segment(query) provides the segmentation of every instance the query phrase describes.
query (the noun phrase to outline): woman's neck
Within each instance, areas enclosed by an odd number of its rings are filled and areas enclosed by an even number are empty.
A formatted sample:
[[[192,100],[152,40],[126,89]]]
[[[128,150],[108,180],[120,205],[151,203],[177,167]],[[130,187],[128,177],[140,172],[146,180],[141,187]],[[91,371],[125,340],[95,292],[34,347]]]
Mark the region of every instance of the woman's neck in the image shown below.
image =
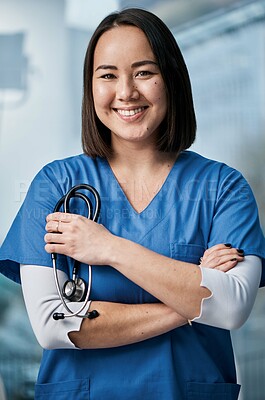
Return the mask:
[[[111,167],[114,169],[122,171],[127,171],[131,174],[136,174],[140,173],[142,176],[144,172],[154,173],[154,172],[167,164],[169,168],[174,163],[177,157],[176,154],[161,152],[154,148],[154,146],[145,146],[139,143],[135,143],[129,145],[127,144],[113,150],[113,154],[108,160]]]
[[[116,178],[132,206],[137,212],[140,212],[146,208],[161,188],[170,172],[177,157],[176,154],[166,153],[160,152],[156,150],[149,151],[145,149],[134,151],[122,152],[116,153],[108,160],[111,168]]]

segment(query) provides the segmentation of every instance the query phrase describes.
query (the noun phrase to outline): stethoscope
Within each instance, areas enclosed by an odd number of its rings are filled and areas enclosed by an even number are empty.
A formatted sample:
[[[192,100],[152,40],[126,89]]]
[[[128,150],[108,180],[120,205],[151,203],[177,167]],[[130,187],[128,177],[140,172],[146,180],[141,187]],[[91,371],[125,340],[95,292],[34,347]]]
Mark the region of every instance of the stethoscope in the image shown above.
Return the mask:
[[[84,309],[88,306],[91,289],[92,277],[92,270],[91,265],[88,265],[88,285],[86,285],[85,281],[78,276],[78,272],[80,264],[77,260],[74,260],[72,278],[67,280],[61,289],[60,287],[56,263],[57,255],[56,253],[52,253],[51,255],[56,288],[61,302],[65,309],[67,310],[68,314],[60,313],[54,313],[52,317],[56,320],[77,316],[76,317],[93,319],[99,316],[98,310],[95,310],[81,314]],[[66,195],[62,196],[55,206],[53,212],[58,212],[62,206],[63,208],[63,212],[68,213],[70,212],[70,200],[74,198],[80,198],[85,202],[87,209],[87,217],[93,221],[97,222],[100,210],[100,198],[99,194],[95,188],[87,184],[80,184],[71,188]],[[84,301],[81,307],[77,311],[73,312],[64,299],[74,302],[79,302]],[[89,197],[78,190],[87,190],[94,196],[94,207]]]

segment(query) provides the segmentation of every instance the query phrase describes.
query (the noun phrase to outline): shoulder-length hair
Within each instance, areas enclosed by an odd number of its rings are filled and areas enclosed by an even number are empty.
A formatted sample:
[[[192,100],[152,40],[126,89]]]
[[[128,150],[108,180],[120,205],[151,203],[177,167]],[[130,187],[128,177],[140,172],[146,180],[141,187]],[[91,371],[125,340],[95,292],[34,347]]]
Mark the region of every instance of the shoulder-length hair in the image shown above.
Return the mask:
[[[164,152],[173,152],[177,153],[190,147],[195,140],[196,130],[196,120],[193,103],[191,85],[187,68],[183,56],[175,39],[168,27],[156,16],[150,12],[142,9],[134,8],[130,8],[109,15],[100,23],[90,40],[85,57],[83,80],[84,78],[82,112],[82,144],[84,152],[91,157],[107,157],[112,154],[111,143],[111,137],[109,129],[100,121],[95,112],[92,88],[94,53],[97,43],[102,34],[111,29],[124,25],[136,26],[144,32],[149,42],[159,67],[166,88],[167,102],[167,114],[160,127],[159,134],[157,140],[157,149]]]

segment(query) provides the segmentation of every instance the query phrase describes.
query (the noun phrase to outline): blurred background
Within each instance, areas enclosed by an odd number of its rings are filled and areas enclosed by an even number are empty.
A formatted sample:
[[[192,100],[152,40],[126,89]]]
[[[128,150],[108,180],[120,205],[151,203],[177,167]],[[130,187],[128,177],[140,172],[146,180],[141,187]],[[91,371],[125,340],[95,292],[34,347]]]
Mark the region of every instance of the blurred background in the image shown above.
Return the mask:
[[[240,170],[250,183],[258,203],[263,231],[265,226],[265,180],[264,176],[265,146],[265,1],[202,0],[103,0],[99,1],[81,0],[0,0],[0,182],[1,186],[0,207],[0,245],[3,240],[18,209],[21,205],[31,180],[40,168],[48,162],[81,152],[80,128],[81,124],[82,68],[87,44],[93,31],[102,18],[110,12],[129,6],[145,8],[159,15],[172,30],[184,55],[191,77],[198,123],[198,135],[193,149],[208,157],[222,161]],[[41,350],[34,337],[29,324],[19,286],[0,276],[0,400],[34,399],[34,384],[39,366]],[[239,379],[243,386],[240,400],[265,400],[265,289],[260,289],[251,316],[244,326],[233,333]]]

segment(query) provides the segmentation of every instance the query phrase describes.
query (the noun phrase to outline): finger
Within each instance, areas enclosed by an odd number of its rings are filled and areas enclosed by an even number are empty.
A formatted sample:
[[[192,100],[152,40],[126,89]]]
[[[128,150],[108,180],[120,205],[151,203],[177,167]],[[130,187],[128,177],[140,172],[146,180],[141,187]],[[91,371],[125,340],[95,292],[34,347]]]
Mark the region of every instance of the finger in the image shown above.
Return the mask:
[[[208,256],[209,255],[215,252],[216,251],[226,249],[231,249],[232,247],[233,246],[229,243],[224,243],[226,244],[218,244],[211,247],[206,250],[204,254]]]
[[[239,261],[240,260],[235,259],[233,260],[231,260],[215,268],[215,269],[219,270],[223,272],[227,272],[236,266]]]
[[[52,220],[46,223],[45,230],[48,232],[59,233],[63,233],[67,227],[67,222],[63,221]]]
[[[244,256],[244,250],[240,248],[238,248],[236,249],[238,254]]]
[[[215,262],[220,259],[221,261],[219,262],[225,261],[225,262],[234,257],[244,257],[244,252],[242,249],[230,248],[232,249],[225,248],[221,248],[223,249],[217,249],[211,252],[212,253],[207,253],[205,252],[202,258],[203,261],[205,262],[209,262],[209,263],[213,261]]]
[[[67,255],[66,248],[67,247],[63,244],[51,243],[47,243],[44,248],[45,248],[45,251],[50,254],[53,253],[59,254],[63,254]]]
[[[75,214],[72,214],[60,212],[55,212],[57,213],[52,213],[48,215],[47,214],[46,220],[47,222],[52,221],[57,221],[70,222]]]
[[[45,243],[54,244],[64,244],[65,242],[65,240],[62,234],[54,233],[47,233],[46,235],[45,233],[44,239]]]
[[[237,262],[242,261],[244,257],[237,254],[229,254],[231,255],[226,255],[212,259],[212,260],[207,261],[207,263],[210,267],[211,268],[215,268],[219,267],[224,264],[230,262]]]
[[[219,254],[215,253],[217,255],[210,257],[202,258],[201,265],[204,267],[206,267],[214,269],[229,262],[234,261],[238,262],[243,261],[244,257],[243,255],[240,255],[236,252],[231,252],[230,254],[226,254],[218,255]]]
[[[240,259],[240,257],[244,257],[244,254],[239,254],[237,251],[237,249],[233,249],[229,250],[220,250],[217,252],[211,255],[208,259],[210,261],[213,259],[220,259],[220,263],[228,261],[234,258]]]

